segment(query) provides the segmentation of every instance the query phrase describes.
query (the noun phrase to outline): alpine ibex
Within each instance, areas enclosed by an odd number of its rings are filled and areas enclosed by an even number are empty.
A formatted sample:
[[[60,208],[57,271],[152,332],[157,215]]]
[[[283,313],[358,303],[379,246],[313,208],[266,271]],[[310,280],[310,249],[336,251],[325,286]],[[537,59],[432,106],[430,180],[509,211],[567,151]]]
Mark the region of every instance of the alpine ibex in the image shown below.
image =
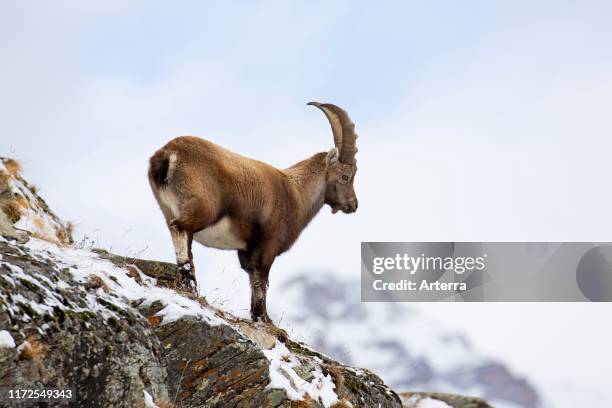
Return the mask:
[[[262,162],[241,156],[203,139],[189,136],[178,137],[164,146],[151,157],[148,175],[151,187],[168,225],[174,245],[179,273],[178,284],[197,292],[191,247],[193,239],[205,246],[221,249],[237,249],[240,265],[249,274],[251,289],[251,319],[271,322],[266,310],[266,296],[269,270],[276,257],[290,248],[303,230],[324,204],[330,205],[333,212],[354,213],[358,205],[353,183],[357,168],[355,158],[357,152],[354,125],[345,111],[335,105],[310,102],[323,111],[331,125],[335,147],[328,152],[318,153],[286,169],[281,170]]]

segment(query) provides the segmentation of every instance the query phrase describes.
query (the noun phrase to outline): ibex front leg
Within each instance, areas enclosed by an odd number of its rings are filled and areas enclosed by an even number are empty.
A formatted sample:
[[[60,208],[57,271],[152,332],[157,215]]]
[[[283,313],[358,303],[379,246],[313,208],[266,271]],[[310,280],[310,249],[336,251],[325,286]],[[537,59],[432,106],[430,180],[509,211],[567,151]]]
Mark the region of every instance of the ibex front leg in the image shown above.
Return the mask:
[[[175,225],[171,225],[169,226],[176,255],[178,270],[176,281],[178,287],[191,291],[198,296],[197,285],[195,278],[195,271],[191,249],[193,235],[181,229]]]
[[[260,320],[267,323],[273,323],[267,313],[266,303],[268,284],[268,279],[269,267],[266,269],[256,269],[253,273],[249,275],[250,279],[251,293],[251,306],[250,311],[252,320],[256,321]]]
[[[249,275],[251,291],[251,302],[250,313],[253,321],[261,321],[273,324],[267,313],[266,302],[268,283],[268,274],[273,260],[263,259],[259,256],[258,251],[246,252],[248,251],[238,251],[241,266]]]

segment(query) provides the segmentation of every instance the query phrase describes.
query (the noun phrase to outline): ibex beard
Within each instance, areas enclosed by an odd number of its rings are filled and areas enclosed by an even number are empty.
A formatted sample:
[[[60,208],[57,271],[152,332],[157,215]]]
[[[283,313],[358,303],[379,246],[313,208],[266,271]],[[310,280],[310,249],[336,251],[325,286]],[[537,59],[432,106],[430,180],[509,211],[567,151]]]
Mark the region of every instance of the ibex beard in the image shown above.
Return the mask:
[[[175,250],[178,268],[177,285],[198,294],[192,252],[192,240],[212,248],[237,250],[240,265],[248,274],[251,287],[251,319],[271,322],[266,309],[266,297],[269,271],[276,257],[289,249],[304,229],[325,203],[331,206],[332,212],[355,213],[358,203],[353,184],[357,168],[355,157],[357,151],[354,125],[346,112],[334,104],[308,103],[321,109],[331,124],[335,147],[328,152],[318,153],[286,169],[278,169],[268,164],[239,155],[208,141],[196,137],[184,136],[172,140],[151,157],[148,175],[151,187],[169,228]]]

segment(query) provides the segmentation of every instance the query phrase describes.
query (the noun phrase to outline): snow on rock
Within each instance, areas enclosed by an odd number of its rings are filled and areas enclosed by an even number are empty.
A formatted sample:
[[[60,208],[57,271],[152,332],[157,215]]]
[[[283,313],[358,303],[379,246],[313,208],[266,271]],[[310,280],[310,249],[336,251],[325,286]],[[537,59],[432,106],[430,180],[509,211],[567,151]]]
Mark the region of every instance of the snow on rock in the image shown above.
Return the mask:
[[[212,324],[219,324],[220,320],[209,310],[204,308],[196,301],[180,295],[170,289],[155,286],[155,279],[148,277],[140,272],[140,283],[126,274],[126,270],[102,258],[98,254],[84,250],[61,246],[39,239],[31,238],[22,249],[28,250],[31,255],[42,262],[49,262],[60,269],[67,268],[77,282],[85,285],[93,278],[100,279],[99,289],[94,293],[88,293],[85,299],[87,305],[68,304],[59,293],[67,287],[67,283],[61,280],[54,282],[42,274],[32,271],[25,273],[19,266],[0,260],[0,266],[4,266],[11,273],[1,276],[14,287],[16,279],[27,282],[37,288],[39,295],[38,300],[29,300],[18,294],[13,296],[13,300],[29,306],[32,310],[41,315],[53,315],[56,309],[78,312],[95,311],[107,318],[112,316],[118,318],[117,309],[129,307],[130,301],[141,300],[143,306],[158,302],[165,306],[156,314],[164,325],[185,316],[191,316],[201,319],[205,319]],[[0,300],[4,295],[0,291]],[[15,308],[14,304],[8,309]]]
[[[98,292],[75,280],[68,267],[47,253],[30,248],[20,241],[6,239],[0,243],[0,251],[3,255],[0,264],[0,327],[5,328],[19,346],[12,349],[0,348],[0,372],[11,373],[0,381],[2,386],[22,386],[36,384],[49,387],[70,386],[76,388],[80,406],[135,406],[143,400],[143,387],[147,387],[157,399],[168,400],[167,373],[160,363],[161,347],[150,325],[134,307],[112,306],[109,298],[97,297]],[[55,245],[31,237],[31,244],[40,241],[37,245]],[[113,305],[122,305],[118,300]]]
[[[333,380],[330,375],[323,375],[319,366],[316,366],[312,372],[312,381],[307,381],[298,375],[294,369],[301,364],[297,356],[290,352],[283,343],[277,341],[275,347],[269,350],[264,350],[263,352],[270,362],[270,381],[269,388],[276,388],[285,390],[288,396],[292,400],[302,400],[307,395],[316,401],[319,400],[323,403],[324,407],[328,408],[338,401],[338,397],[334,390],[335,386]]]
[[[143,390],[144,396],[144,407],[147,408],[159,408],[159,406],[155,404],[152,396],[145,390]]]
[[[75,248],[59,246],[43,240],[32,238],[27,242],[26,247],[34,253],[39,259],[52,262],[61,268],[68,268],[75,280],[85,285],[93,278],[100,280],[96,293],[87,295],[87,308],[73,307],[76,311],[90,310],[99,312],[107,317],[111,316],[118,317],[113,309],[129,307],[131,301],[141,301],[141,306],[151,305],[155,302],[160,302],[164,307],[155,315],[161,318],[161,323],[166,324],[187,316],[203,319],[213,325],[223,323],[211,310],[204,307],[195,300],[187,298],[170,289],[156,286],[155,279],[147,276],[138,271],[141,284],[126,274],[126,269],[117,266],[93,252]],[[44,312],[51,313],[54,306],[64,309],[67,307],[54,297],[54,291],[58,286],[47,279],[45,283],[51,286],[50,290],[43,287],[45,294],[39,303],[29,302],[33,308]],[[14,275],[26,279],[37,285],[36,279],[45,279],[39,275],[33,278],[24,275],[20,270]]]
[[[421,400],[420,400],[416,406],[416,408],[452,408],[451,406],[439,400],[434,399],[430,398],[426,398]]]
[[[117,405],[117,389],[126,388],[130,401],[149,406],[163,406],[176,394],[180,406],[238,406],[248,394],[250,406],[274,407],[291,406],[292,402],[306,402],[318,408],[362,406],[401,407],[400,397],[368,370],[344,366],[303,344],[292,341],[284,331],[271,325],[238,318],[207,304],[204,300],[162,286],[150,273],[158,268],[175,271],[174,265],[150,261],[123,258],[101,251],[95,252],[31,237],[26,243],[4,238],[0,243],[0,323],[11,322],[10,334],[22,346],[11,354],[15,371],[26,377],[41,372],[53,372],[55,377],[70,373],[70,378],[82,378],[83,382],[76,385],[85,399],[99,398],[112,406]],[[27,349],[33,350],[30,360],[18,359]],[[48,364],[43,371],[32,369],[31,364]],[[73,359],[71,350],[79,350],[77,358]],[[120,385],[128,377],[130,384]],[[39,379],[27,377],[30,382]]]
[[[38,238],[61,244],[69,244],[72,240],[70,229],[57,216],[50,211],[46,203],[24,179],[20,176],[18,164],[13,159],[0,158],[0,193],[3,193],[0,202],[0,210],[16,230],[25,231]]]
[[[16,344],[13,338],[9,332],[5,330],[0,330],[0,348],[15,348]]]

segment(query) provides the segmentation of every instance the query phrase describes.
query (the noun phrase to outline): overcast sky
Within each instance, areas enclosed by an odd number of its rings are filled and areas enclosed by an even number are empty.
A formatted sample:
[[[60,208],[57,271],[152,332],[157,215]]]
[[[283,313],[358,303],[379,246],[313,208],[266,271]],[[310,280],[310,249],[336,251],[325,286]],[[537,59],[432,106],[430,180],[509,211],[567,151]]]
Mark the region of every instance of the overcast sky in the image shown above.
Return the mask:
[[[77,224],[77,241],[86,236],[98,245],[122,253],[169,261],[174,259],[170,240],[146,179],[148,156],[173,137],[185,134],[199,135],[240,153],[282,167],[334,146],[328,123],[319,111],[305,104],[312,100],[336,103],[349,111],[360,135],[356,187],[360,205],[357,215],[331,215],[325,207],[290,252],[282,256],[273,267],[271,297],[283,296],[274,289],[283,278],[302,271],[325,269],[340,275],[359,277],[359,241],[611,241],[612,224],[612,191],[610,187],[612,136],[612,55],[610,48],[612,7],[609,2],[450,2],[244,2],[233,7],[221,3],[128,1],[64,1],[31,3],[3,1],[0,14],[0,90],[0,154],[19,158],[25,173],[60,216]],[[605,383],[611,363],[612,330],[608,323],[612,305],[491,304],[460,305],[423,305],[436,317],[468,332],[480,349],[508,360],[517,371],[539,378],[571,383]],[[195,250],[199,280],[205,295],[244,312],[248,304],[247,278],[239,267],[234,253],[202,249]],[[562,355],[565,371],[556,366]]]

